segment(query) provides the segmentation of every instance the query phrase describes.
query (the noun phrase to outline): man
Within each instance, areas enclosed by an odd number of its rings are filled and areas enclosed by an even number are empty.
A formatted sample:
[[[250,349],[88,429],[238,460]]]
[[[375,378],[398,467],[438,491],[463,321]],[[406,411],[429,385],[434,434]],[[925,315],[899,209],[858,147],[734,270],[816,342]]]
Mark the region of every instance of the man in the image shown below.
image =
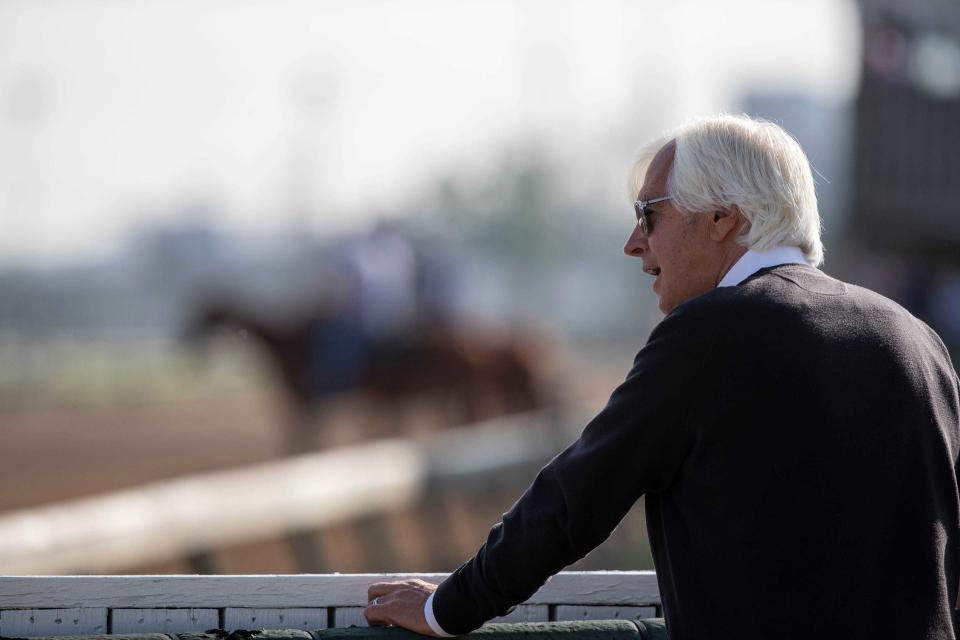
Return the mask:
[[[670,638],[955,638],[960,531],[957,474],[960,445],[960,383],[942,343],[932,330],[894,303],[870,291],[832,279],[815,268],[822,260],[819,217],[809,163],[796,142],[776,125],[743,117],[719,116],[688,124],[654,147],[635,166],[638,222],[624,251],[643,260],[665,316],[636,357],[632,371],[577,441],[546,466],[476,554],[438,587],[419,581],[372,585],[366,615],[372,624],[397,624],[427,635],[464,634],[533,594],[546,579],[600,544],[639,497],[644,495],[649,532]]]

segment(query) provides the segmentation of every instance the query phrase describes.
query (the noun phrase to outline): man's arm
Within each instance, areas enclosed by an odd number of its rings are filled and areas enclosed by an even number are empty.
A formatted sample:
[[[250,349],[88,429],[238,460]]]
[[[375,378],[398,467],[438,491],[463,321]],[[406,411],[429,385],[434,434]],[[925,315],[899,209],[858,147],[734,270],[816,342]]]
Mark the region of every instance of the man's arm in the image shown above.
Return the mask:
[[[453,634],[465,634],[529,598],[553,574],[577,560],[605,540],[642,493],[666,489],[673,481],[692,443],[692,431],[684,418],[697,389],[702,354],[697,345],[704,345],[706,328],[678,308],[655,329],[648,343],[636,357],[633,368],[601,413],[588,424],[580,438],[541,470],[533,484],[490,533],[481,549],[438,587],[433,596],[433,609],[440,629]],[[417,621],[429,629],[423,610],[416,611]],[[417,603],[422,607],[429,594]]]

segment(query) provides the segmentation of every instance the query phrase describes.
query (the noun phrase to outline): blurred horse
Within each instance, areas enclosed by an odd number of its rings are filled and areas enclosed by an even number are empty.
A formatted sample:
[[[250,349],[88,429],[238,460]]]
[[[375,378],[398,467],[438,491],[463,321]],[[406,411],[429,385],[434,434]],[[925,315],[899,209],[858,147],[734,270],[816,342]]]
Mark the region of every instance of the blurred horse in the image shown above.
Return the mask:
[[[287,452],[292,454],[309,448],[318,411],[326,401],[342,393],[357,393],[389,409],[414,399],[424,398],[438,403],[449,412],[448,422],[459,424],[541,408],[546,404],[538,376],[533,342],[469,331],[442,320],[422,321],[412,330],[374,337],[363,334],[358,324],[333,307],[320,307],[294,318],[276,318],[225,300],[211,300],[199,306],[187,322],[182,338],[189,344],[198,347],[216,334],[231,334],[244,338],[265,355],[291,410],[286,441]]]

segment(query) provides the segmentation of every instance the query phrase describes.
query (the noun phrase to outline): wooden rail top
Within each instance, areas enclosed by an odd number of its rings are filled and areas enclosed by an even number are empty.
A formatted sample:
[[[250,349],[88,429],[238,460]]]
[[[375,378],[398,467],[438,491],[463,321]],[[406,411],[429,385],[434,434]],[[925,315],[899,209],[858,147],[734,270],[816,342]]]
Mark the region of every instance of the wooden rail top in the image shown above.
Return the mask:
[[[0,637],[26,637],[103,635],[156,634],[198,634],[211,629],[298,629],[311,631],[367,625],[362,613],[367,601],[367,589],[373,582],[414,578],[440,582],[447,574],[354,574],[247,576],[46,576],[0,577]],[[566,572],[556,575],[526,602],[493,623],[518,623],[653,618],[660,615],[660,597],[654,572]],[[249,640],[232,636],[229,640]]]

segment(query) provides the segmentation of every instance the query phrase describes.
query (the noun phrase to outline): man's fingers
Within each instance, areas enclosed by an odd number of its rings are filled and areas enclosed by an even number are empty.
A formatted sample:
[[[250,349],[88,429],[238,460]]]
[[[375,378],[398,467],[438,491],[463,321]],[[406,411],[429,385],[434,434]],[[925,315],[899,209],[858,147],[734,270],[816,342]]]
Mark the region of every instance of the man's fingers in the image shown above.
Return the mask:
[[[385,610],[386,606],[381,603],[368,605],[364,610],[364,614],[370,626],[386,626],[393,623],[388,618]]]
[[[406,586],[401,582],[381,582],[372,584],[368,589],[368,600],[372,600],[375,598],[387,595],[399,588]]]
[[[375,598],[389,595],[399,590],[413,587],[418,588],[428,587],[431,590],[437,586],[418,579],[411,579],[403,581],[381,582],[372,584],[368,589],[368,601],[372,601]]]

